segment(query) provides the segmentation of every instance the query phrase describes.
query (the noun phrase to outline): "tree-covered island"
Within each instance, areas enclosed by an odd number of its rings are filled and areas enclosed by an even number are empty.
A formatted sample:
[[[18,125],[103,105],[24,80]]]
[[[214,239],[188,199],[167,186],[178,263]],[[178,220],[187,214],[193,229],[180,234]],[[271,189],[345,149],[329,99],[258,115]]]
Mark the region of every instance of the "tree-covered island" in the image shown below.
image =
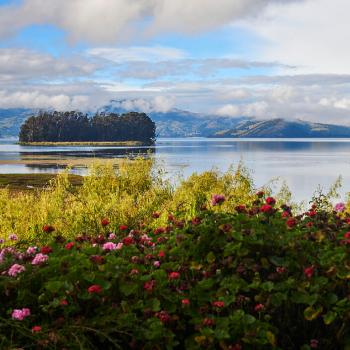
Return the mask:
[[[120,115],[112,113],[97,113],[92,117],[77,111],[65,112],[59,112],[55,111],[51,112],[46,111],[30,117],[22,124],[19,136],[19,142],[23,144],[42,143],[96,143],[135,142],[148,145],[154,143],[155,139],[155,123],[144,113],[131,112]]]

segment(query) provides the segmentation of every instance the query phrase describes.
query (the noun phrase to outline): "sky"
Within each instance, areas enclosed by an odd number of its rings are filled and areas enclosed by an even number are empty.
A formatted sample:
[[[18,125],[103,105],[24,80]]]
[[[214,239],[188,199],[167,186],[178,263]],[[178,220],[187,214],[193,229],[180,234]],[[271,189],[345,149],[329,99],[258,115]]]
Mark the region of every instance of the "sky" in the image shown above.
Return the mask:
[[[32,108],[64,110],[93,110],[107,104],[112,98],[127,108],[147,112],[158,111],[165,112],[174,108],[221,116],[251,116],[262,119],[275,118],[298,119],[317,122],[350,124],[350,23],[348,19],[350,0],[112,0],[0,0],[0,108]]]

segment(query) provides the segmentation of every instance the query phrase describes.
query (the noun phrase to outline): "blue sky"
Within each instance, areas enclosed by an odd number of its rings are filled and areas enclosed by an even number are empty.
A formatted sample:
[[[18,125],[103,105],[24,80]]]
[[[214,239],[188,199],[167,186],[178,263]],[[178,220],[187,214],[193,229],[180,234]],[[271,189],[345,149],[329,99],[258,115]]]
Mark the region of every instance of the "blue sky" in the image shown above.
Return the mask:
[[[92,110],[106,104],[111,99],[122,100],[126,107],[146,111],[165,111],[174,108],[235,117],[245,115],[261,118],[281,117],[317,121],[331,121],[349,124],[348,116],[350,108],[350,51],[347,44],[350,34],[347,14],[350,10],[350,3],[346,0],[325,0],[179,0],[172,2],[164,0],[30,0],[0,0],[0,108],[18,107]]]

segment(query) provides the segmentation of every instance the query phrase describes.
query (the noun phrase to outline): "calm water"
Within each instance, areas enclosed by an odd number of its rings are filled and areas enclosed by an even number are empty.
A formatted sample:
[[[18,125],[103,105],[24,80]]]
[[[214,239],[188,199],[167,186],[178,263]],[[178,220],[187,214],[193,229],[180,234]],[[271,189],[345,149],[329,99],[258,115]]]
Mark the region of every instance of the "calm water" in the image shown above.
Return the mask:
[[[343,198],[350,189],[350,139],[220,139],[185,138],[181,139],[159,139],[157,143],[150,151],[150,156],[154,157],[165,167],[170,177],[181,172],[185,177],[194,172],[199,172],[216,167],[224,172],[231,165],[237,165],[241,159],[250,170],[257,186],[261,186],[273,178],[279,177],[286,181],[293,193],[296,200],[309,199],[319,183],[326,190],[336,179],[340,174],[343,178],[343,187],[342,191]],[[85,157],[124,157],[137,154],[143,154],[147,153],[148,148],[132,147],[128,148],[122,147],[25,147],[17,145],[13,142],[1,141],[0,146],[0,161],[17,160],[24,164],[0,164],[0,173],[10,173],[57,172],[61,171],[62,166],[44,163],[47,159],[51,161],[56,159],[60,160],[70,158]],[[84,174],[87,170],[76,167],[72,172]],[[40,159],[40,164],[29,164],[31,160]]]

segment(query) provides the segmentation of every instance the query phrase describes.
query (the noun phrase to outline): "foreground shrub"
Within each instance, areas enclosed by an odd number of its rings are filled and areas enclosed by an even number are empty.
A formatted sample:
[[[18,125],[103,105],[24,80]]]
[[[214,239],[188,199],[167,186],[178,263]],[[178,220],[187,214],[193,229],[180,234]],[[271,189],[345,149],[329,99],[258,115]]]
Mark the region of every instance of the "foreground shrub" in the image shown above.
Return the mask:
[[[176,215],[159,211],[151,215],[146,226],[143,221],[131,226],[121,225],[114,229],[110,224],[114,218],[105,215],[95,236],[82,233],[74,239],[66,239],[56,230],[46,234],[51,238],[45,246],[29,247],[22,241],[8,247],[3,246],[0,256],[0,348],[57,349],[252,349],[342,349],[350,346],[350,292],[349,288],[350,268],[350,219],[342,212],[328,212],[315,206],[302,215],[293,216],[291,209],[286,205],[278,206],[273,198],[266,198],[260,192],[249,205],[242,203],[231,210],[218,210],[226,204],[226,197],[211,197],[198,215],[188,220]],[[164,225],[163,216],[168,219]]]

